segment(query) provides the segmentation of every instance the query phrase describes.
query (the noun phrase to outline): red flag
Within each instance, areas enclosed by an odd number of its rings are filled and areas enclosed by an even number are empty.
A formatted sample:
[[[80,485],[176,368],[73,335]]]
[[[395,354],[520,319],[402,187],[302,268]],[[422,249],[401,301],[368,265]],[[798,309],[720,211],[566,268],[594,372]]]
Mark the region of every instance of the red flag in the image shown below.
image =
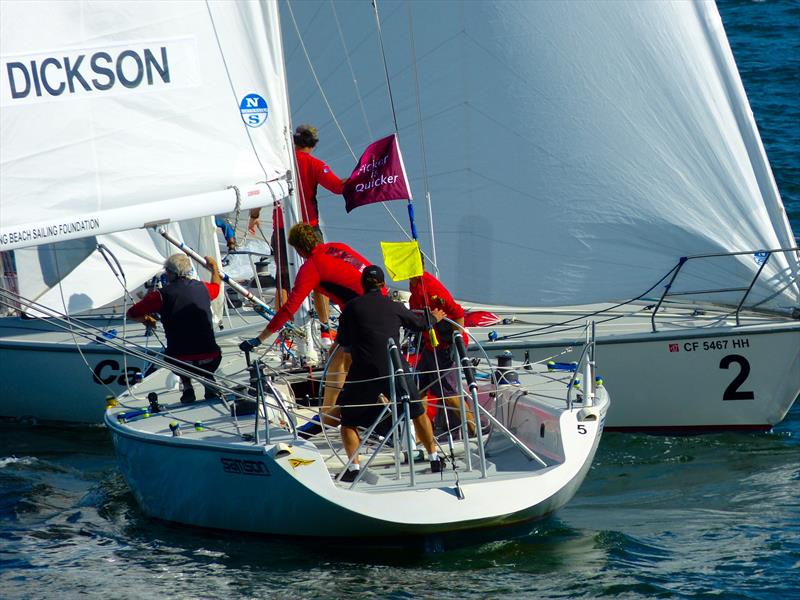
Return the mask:
[[[396,135],[392,134],[371,144],[363,153],[356,167],[344,187],[343,195],[346,202],[346,209],[348,213],[359,206],[384,201],[410,199],[411,195],[407,185],[407,179]]]

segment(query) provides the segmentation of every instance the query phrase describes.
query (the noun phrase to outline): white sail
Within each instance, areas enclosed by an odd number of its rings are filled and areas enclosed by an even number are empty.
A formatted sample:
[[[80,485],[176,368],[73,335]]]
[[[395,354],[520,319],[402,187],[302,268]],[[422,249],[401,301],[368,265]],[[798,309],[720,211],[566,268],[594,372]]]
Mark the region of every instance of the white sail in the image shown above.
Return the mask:
[[[715,5],[707,2],[542,1],[379,3],[386,56],[404,156],[417,199],[424,197],[426,170],[431,194],[438,260],[443,279],[454,294],[470,300],[513,305],[555,305],[626,299],[640,295],[656,283],[685,255],[796,247],[794,239]],[[283,9],[285,48],[294,120],[318,124],[322,138],[317,153],[344,177],[355,163],[328,111],[305,59],[306,49],[335,115],[356,152],[394,127],[371,3],[292,2],[291,6],[305,47],[299,45],[288,4]],[[376,239],[400,239],[397,231],[381,206],[368,206],[346,215],[341,201],[322,197],[320,204],[329,238],[345,240],[374,260],[380,260]],[[763,258],[750,255],[687,262],[672,291],[704,290],[749,285]],[[779,310],[798,305],[798,262],[795,254],[773,254],[747,300]],[[725,294],[701,294],[690,298],[737,303],[742,291]],[[418,225],[425,240],[424,206],[417,202]],[[391,209],[403,220],[404,207],[397,202]],[[648,295],[659,297],[663,282]]]
[[[19,292],[21,297],[36,304],[22,306],[27,316],[52,316],[52,312],[74,315],[102,307],[120,300],[163,270],[164,260],[178,250],[154,230],[134,230],[15,250]],[[169,232],[204,256],[212,256],[219,264],[220,258],[215,225],[212,217],[169,224]],[[212,304],[214,315],[218,318],[222,316],[224,299],[221,294]],[[201,268],[197,276],[208,281],[211,274]]]
[[[275,2],[53,2],[0,2],[0,221],[0,251],[144,226],[148,223],[197,217],[233,210],[237,204],[231,184],[242,188],[240,207],[267,205],[286,193],[286,184],[256,185],[266,181],[283,179],[290,168],[291,153],[287,143],[288,113],[277,10]]]

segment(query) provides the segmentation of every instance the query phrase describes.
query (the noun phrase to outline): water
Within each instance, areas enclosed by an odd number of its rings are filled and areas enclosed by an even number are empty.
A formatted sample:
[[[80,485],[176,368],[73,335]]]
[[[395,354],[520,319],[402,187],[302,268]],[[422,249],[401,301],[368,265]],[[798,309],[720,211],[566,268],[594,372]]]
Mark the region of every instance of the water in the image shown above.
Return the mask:
[[[465,546],[458,539],[430,542],[427,547],[370,549],[321,543],[301,545],[238,534],[223,534],[173,526],[143,517],[117,470],[111,442],[103,427],[62,428],[14,422],[0,422],[0,598],[103,597],[117,598],[388,597],[531,597],[800,598],[800,405],[795,405],[785,420],[770,434],[724,434],[683,438],[610,434],[605,436],[591,473],[573,501],[556,516],[517,533],[515,538]],[[800,102],[796,99],[800,77],[800,5],[796,2],[721,2],[720,8],[794,231],[800,236],[800,166],[796,160],[800,139]]]

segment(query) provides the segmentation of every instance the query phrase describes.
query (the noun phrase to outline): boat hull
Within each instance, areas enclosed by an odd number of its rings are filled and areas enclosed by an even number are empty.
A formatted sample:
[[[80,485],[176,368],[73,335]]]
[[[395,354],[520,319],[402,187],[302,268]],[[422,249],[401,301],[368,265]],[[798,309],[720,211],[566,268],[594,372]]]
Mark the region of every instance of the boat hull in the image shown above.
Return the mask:
[[[154,370],[149,362],[137,357],[125,356],[122,351],[97,341],[88,342],[79,336],[72,336],[61,328],[44,320],[32,320],[10,317],[0,319],[0,417],[31,418],[42,420],[92,424],[102,424],[107,402],[126,391],[129,383],[133,384]],[[256,315],[247,315],[251,325],[225,330],[217,339],[224,352],[239,352],[233,349],[244,333],[263,324],[263,319]],[[143,329],[137,324],[129,338],[141,350],[163,351],[161,344],[153,338],[142,335]],[[119,320],[102,320],[97,327],[123,329]]]
[[[430,487],[411,489],[401,484],[376,494],[335,484],[326,466],[309,442],[296,441],[287,455],[285,445],[261,445],[237,443],[208,443],[139,432],[106,416],[106,423],[111,431],[121,471],[146,515],[191,526],[297,537],[373,538],[413,536],[507,526],[530,521],[548,515],[570,501],[588,472],[601,436],[606,404],[595,411],[595,417],[580,421],[585,435],[574,435],[580,409],[566,412],[561,424],[573,432],[563,443],[568,460],[531,477],[462,480],[460,486],[464,499],[458,499],[454,480]]]
[[[101,424],[106,407],[106,398],[113,398],[127,389],[126,379],[130,378],[131,384],[149,368],[141,359],[125,358],[122,353],[100,344],[83,344],[79,353],[74,344],[47,344],[0,340],[0,379],[2,386],[0,397],[0,417],[31,417],[43,420]]]
[[[720,327],[633,334],[615,336],[598,334],[596,356],[601,367],[599,372],[614,398],[606,426],[610,430],[688,433],[718,430],[768,429],[783,419],[800,392],[800,322],[779,325],[751,327]],[[582,345],[572,346],[572,351],[562,354],[565,347],[574,343],[567,340],[551,341],[510,341],[485,344],[490,354],[509,349],[521,360],[527,350],[532,362],[557,355],[556,361],[576,361]]]

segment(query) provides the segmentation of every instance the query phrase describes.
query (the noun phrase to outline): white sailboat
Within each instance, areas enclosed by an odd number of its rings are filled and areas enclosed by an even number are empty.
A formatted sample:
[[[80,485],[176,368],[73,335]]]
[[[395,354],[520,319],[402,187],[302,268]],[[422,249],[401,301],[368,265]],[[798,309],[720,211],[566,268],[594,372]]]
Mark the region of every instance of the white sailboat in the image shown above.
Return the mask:
[[[456,297],[516,322],[496,328],[496,340],[487,347],[513,350],[517,357],[575,359],[565,348],[581,348],[572,328],[597,311],[599,356],[603,358],[603,373],[615,396],[608,428],[687,431],[769,427],[782,419],[800,391],[800,306],[798,245],[789,224],[717,10],[712,1],[600,2],[543,1],[491,2],[379,3],[380,35],[370,3],[288,2],[282,5],[290,90],[297,119],[317,119],[321,137],[320,152],[335,171],[347,172],[352,152],[380,133],[371,131],[391,119],[382,57],[383,50],[407,167],[430,200],[429,236],[436,229],[433,257],[443,280]],[[372,235],[395,236],[384,213],[401,207],[370,206],[348,216],[336,200],[320,199],[327,232],[378,259],[366,240]]]
[[[184,3],[138,4],[107,2],[94,5],[55,3],[36,5],[35,20],[19,6],[3,4],[2,23],[16,22],[17,29],[3,41],[3,71],[16,73],[3,89],[3,129],[32,125],[29,112],[50,104],[41,132],[4,156],[3,174],[17,191],[4,196],[1,236],[5,249],[36,245],[41,239],[73,239],[268,203],[286,197],[291,154],[277,3]],[[593,376],[592,338],[587,337],[587,349],[576,371],[551,376],[541,364],[521,370],[516,381],[507,365],[489,382],[478,385],[462,344],[461,366],[470,383],[468,399],[482,426],[472,436],[463,417],[460,444],[449,435],[449,467],[442,475],[419,467],[413,459],[411,427],[396,385],[391,393],[392,431],[383,432],[376,445],[365,433],[363,478],[343,487],[331,478],[340,465],[341,448],[325,439],[313,443],[297,436],[297,421],[314,413],[295,403],[292,388],[309,378],[308,368],[286,369],[281,354],[272,351],[244,371],[242,355],[231,349],[236,340],[222,340],[225,361],[218,378],[229,397],[181,405],[164,369],[135,385],[106,414],[124,475],[147,514],[191,525],[302,536],[363,536],[412,535],[514,524],[547,515],[570,499],[588,471],[600,439],[610,398]],[[22,165],[45,146],[42,139],[57,122],[73,130],[70,171],[81,187],[67,177],[58,201],[23,210],[36,190],[23,189]],[[120,186],[132,165],[151,176],[135,193]],[[27,46],[33,22],[47,36],[48,54]],[[79,96],[54,109],[59,96],[68,89]],[[139,361],[151,356],[131,345],[123,350]],[[85,94],[73,85],[96,75]],[[402,467],[401,445],[405,442],[410,466]],[[242,400],[251,402],[252,414],[241,416]],[[151,175],[166,164],[172,171],[160,177]],[[579,393],[576,381],[579,369],[585,382]],[[78,71],[79,64],[88,64],[94,73]],[[77,132],[98,132],[88,140]],[[239,185],[240,194],[225,188]]]
[[[297,427],[316,413],[297,403],[292,387],[306,383],[307,374],[273,372],[274,353],[268,354],[253,382],[266,388],[259,402],[258,415],[232,417],[230,410],[241,392],[230,395],[228,405],[207,402],[181,406],[177,393],[165,386],[162,372],[151,377],[120,398],[121,406],[108,411],[106,418],[120,461],[120,468],[142,509],[151,516],[193,526],[299,537],[372,538],[405,537],[506,526],[542,518],[569,502],[586,476],[600,440],[609,400],[604,387],[590,388],[594,400],[565,404],[565,396],[571,373],[550,376],[542,365],[520,371],[517,385],[482,384],[474,393],[475,414],[481,414],[486,434],[470,437],[465,420],[460,426],[460,441],[448,441],[445,433],[439,439],[439,452],[448,457],[444,472],[433,473],[426,462],[407,461],[405,432],[395,431],[360,447],[362,475],[351,484],[338,480],[348,461],[335,429],[310,441],[297,436]],[[241,374],[241,360],[228,360],[217,373],[218,380],[234,382]],[[401,409],[392,423],[404,423]]]
[[[216,7],[181,1],[146,13],[113,5],[108,13],[76,3],[46,2],[35,5],[3,3],[0,24],[0,53],[2,57],[0,138],[0,251],[15,251],[22,300],[5,292],[3,300],[33,317],[80,313],[123,297],[162,269],[163,258],[175,250],[164,240],[149,231],[123,231],[150,223],[164,223],[172,235],[206,255],[219,256],[210,215],[267,204],[286,195],[288,170],[284,84],[271,84],[279,65],[270,64],[268,56],[243,64],[238,57],[251,51],[251,45],[221,39],[207,18]],[[110,348],[58,318],[29,320],[14,317],[0,319],[1,376],[0,415],[101,423],[107,397],[119,393],[150,365],[148,361],[127,361],[118,348]],[[100,338],[117,335],[140,347],[156,349],[161,345],[137,326],[113,319],[88,321]],[[229,42],[234,65],[226,65],[214,47]],[[131,27],[120,32],[111,21],[124,18]],[[246,19],[249,6],[242,6],[240,19]],[[237,112],[228,108],[236,95]]]

